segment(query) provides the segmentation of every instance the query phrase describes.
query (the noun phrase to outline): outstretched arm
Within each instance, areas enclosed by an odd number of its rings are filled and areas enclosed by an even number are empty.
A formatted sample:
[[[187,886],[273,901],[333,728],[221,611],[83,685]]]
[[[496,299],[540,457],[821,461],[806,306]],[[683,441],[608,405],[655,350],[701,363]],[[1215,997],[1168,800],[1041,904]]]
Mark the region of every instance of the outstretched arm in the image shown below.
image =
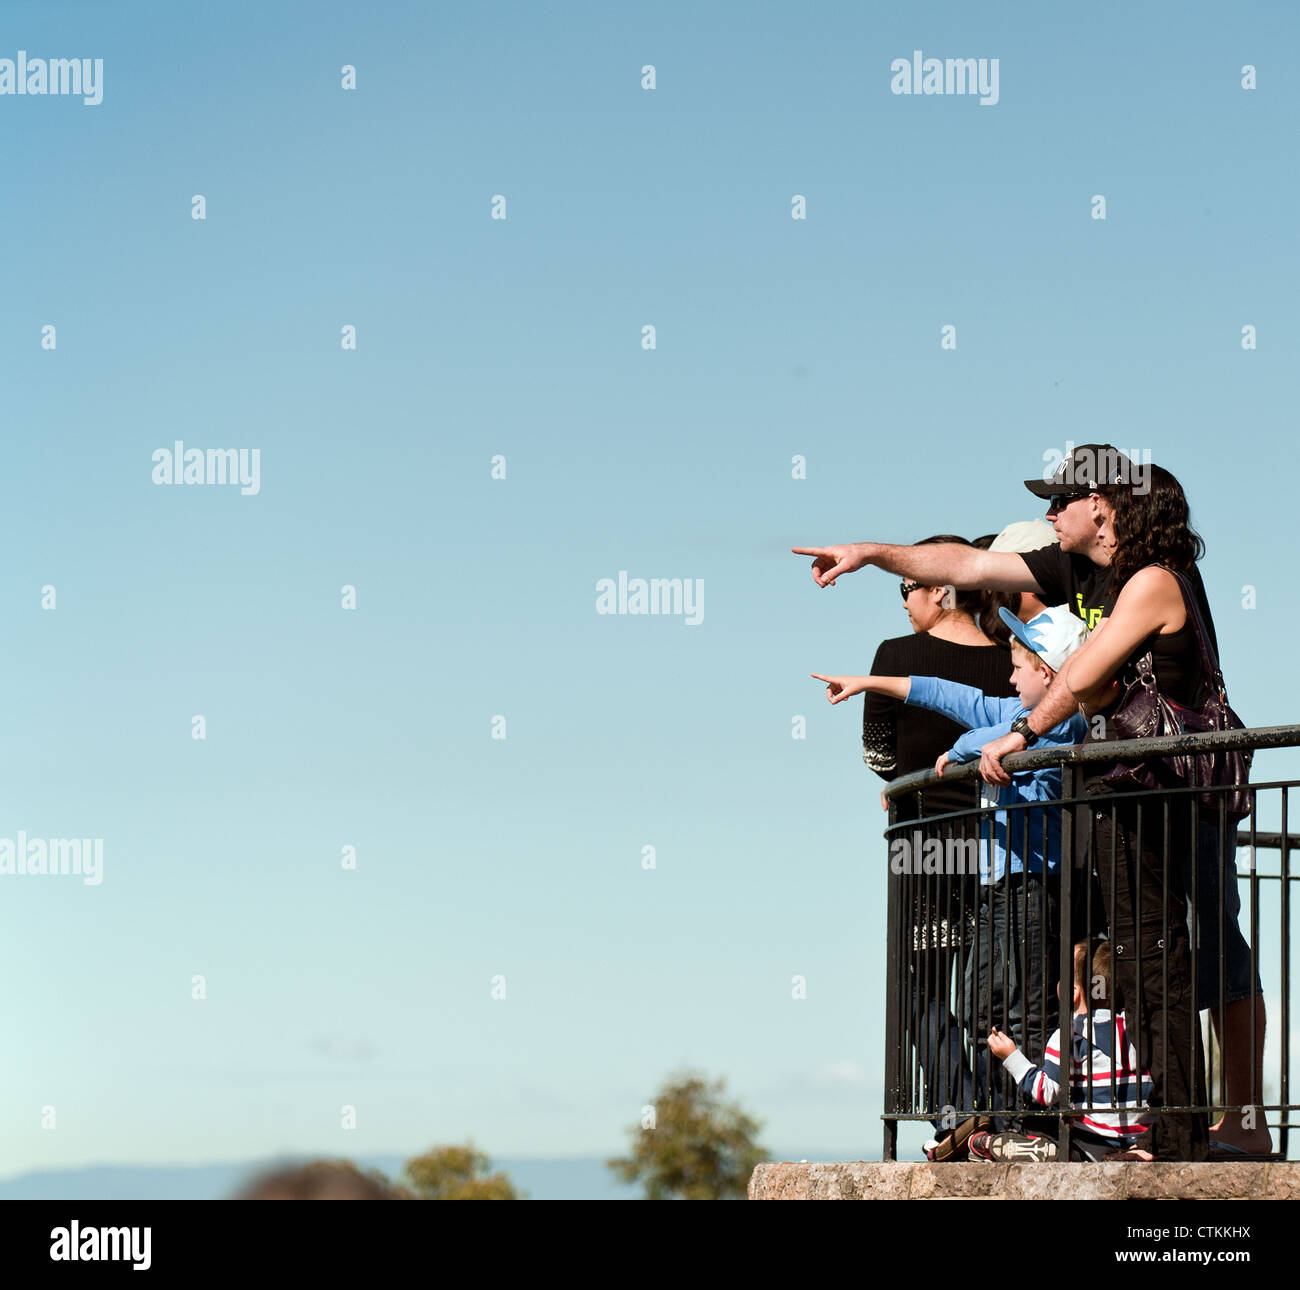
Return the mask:
[[[910,677],[870,676],[833,676],[818,674],[810,674],[813,678],[827,683],[827,698],[833,705],[865,692],[877,693],[906,702],[910,689]]]
[[[1018,699],[996,697],[984,694],[979,688],[931,676],[912,676],[907,703],[939,712],[967,730],[979,729],[1010,720],[1023,709]]]
[[[951,586],[957,589],[972,588],[1039,593],[1041,589],[1020,554],[1009,552],[995,553],[957,543],[936,543],[917,546],[900,546],[876,543],[859,543],[815,548],[792,548],[792,553],[813,556],[813,577],[820,587],[832,586],[839,576],[872,565],[899,576],[929,586]]]

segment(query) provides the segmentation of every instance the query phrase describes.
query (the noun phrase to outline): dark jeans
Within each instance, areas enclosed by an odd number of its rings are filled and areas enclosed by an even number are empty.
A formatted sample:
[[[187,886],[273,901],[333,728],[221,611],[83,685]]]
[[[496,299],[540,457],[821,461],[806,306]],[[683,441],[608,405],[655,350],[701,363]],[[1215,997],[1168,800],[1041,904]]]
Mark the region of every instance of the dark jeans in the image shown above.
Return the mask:
[[[1252,997],[1251,948],[1240,928],[1241,899],[1235,861],[1236,820],[1227,822],[1227,853],[1222,882],[1223,923],[1224,937],[1220,937],[1220,886],[1219,826],[1216,812],[1211,811],[1199,821],[1197,833],[1195,883],[1197,940],[1197,1007],[1201,1010],[1220,1007],[1220,961],[1224,963],[1223,1004]],[[1254,975],[1255,992],[1262,997],[1263,984],[1256,970]],[[1193,880],[1189,863],[1186,879],[1190,892]]]
[[[993,1024],[1013,1037],[1033,1063],[1041,1062],[1047,1039],[1056,1026],[1058,1008],[1056,994],[1059,959],[1059,880],[1053,876],[1013,874],[981,890],[979,929],[966,964],[963,1016],[970,1019],[981,1049],[987,1054],[986,1039]]]
[[[1057,1022],[1056,980],[1059,951],[1059,884],[1054,877],[1015,874],[981,890],[978,926],[958,988],[955,1013],[945,989],[933,993],[918,1023],[919,1059],[926,1082],[927,1104],[934,1111],[949,1108],[994,1114],[997,1129],[1005,1128],[1010,1117],[998,1113],[1028,1109],[1032,1104],[1021,1096],[987,1049],[986,1039],[993,1024],[1013,1038],[1035,1065],[1041,1063],[1047,1039]],[[954,1127],[936,1116],[935,1128]]]
[[[946,998],[934,998],[918,1019],[917,1039],[919,1060],[924,1080],[926,1104],[931,1113],[931,1123],[939,1134],[951,1130],[975,1105],[975,1092],[967,1059],[963,1028],[951,1012]]]
[[[1095,822],[1097,871],[1109,921],[1116,1003],[1125,1011],[1130,1035],[1135,1037],[1142,1066],[1152,1077],[1151,1109],[1158,1112],[1149,1149],[1157,1159],[1189,1161],[1205,1160],[1208,1152],[1208,1116],[1202,1112],[1163,1112],[1165,1106],[1205,1106],[1206,1094],[1200,1029],[1194,1011],[1186,901],[1188,859],[1196,840],[1188,810],[1169,805],[1168,863],[1165,859],[1163,805],[1159,799],[1145,799],[1138,828],[1139,803],[1120,794],[1100,794]]]

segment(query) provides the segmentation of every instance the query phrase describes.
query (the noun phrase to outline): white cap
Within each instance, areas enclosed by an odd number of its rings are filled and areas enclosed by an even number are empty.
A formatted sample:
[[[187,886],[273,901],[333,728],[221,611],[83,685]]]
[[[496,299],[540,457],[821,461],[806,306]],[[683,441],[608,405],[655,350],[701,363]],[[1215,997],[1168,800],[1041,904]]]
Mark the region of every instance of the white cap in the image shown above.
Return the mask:
[[[1047,609],[1024,624],[1004,607],[999,610],[1000,616],[1017,639],[1027,648],[1043,659],[1053,671],[1058,671],[1069,656],[1087,639],[1089,632],[1082,620],[1065,605],[1058,605]]]
[[[1022,553],[1040,549],[1059,541],[1052,525],[1043,519],[1014,522],[1003,529],[989,546],[990,552],[1007,552]]]

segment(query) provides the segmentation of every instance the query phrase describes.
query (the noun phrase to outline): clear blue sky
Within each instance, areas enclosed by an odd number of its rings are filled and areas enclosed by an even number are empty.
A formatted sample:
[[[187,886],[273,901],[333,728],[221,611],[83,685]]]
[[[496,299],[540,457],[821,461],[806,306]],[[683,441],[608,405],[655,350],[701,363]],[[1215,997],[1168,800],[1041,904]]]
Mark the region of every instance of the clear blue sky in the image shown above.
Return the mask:
[[[1210,551],[1204,565],[1233,703],[1251,725],[1300,720],[1293,679],[1295,459],[1297,18],[1290,4],[1089,9],[1075,17],[1034,5],[534,4],[8,4],[0,57],[102,57],[104,102],[0,96],[4,473],[0,836],[103,837],[105,881],[0,878],[3,973],[0,1123],[6,1173],[81,1163],[232,1160],[282,1150],[369,1155],[471,1137],[498,1156],[614,1152],[662,1077],[685,1063],[726,1079],[778,1149],[872,1156],[879,1148],[885,870],[877,780],[860,763],[858,710],[831,710],[808,672],[866,670],[878,640],[906,630],[894,578],[868,571],[820,592],[790,544],[986,532],[1040,513],[1021,483],[1069,439],[1148,449],[1183,480]],[[891,95],[889,62],[912,53],[1000,59],[1000,101]],[[174,442],[261,450],[261,492],[151,484],[151,456]],[[596,580],[629,576],[704,579],[704,621],[596,615]]]

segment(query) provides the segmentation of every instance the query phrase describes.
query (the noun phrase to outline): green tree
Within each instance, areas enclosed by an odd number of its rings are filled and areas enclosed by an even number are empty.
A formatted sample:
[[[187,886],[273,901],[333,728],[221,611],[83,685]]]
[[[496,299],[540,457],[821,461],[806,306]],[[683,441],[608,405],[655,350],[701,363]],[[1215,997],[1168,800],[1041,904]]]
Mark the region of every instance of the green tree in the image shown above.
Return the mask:
[[[749,1179],[756,1165],[766,1158],[766,1151],[753,1140],[762,1126],[737,1106],[722,1101],[724,1081],[720,1079],[711,1084],[689,1072],[669,1079],[654,1098],[653,1116],[646,1114],[641,1124],[631,1127],[632,1149],[629,1157],[608,1159],[607,1165],[623,1182],[642,1182],[647,1199],[745,1199]]]
[[[441,1200],[507,1200],[526,1199],[526,1194],[517,1191],[504,1171],[488,1174],[489,1162],[488,1156],[475,1151],[471,1143],[464,1146],[450,1146],[436,1147],[407,1161],[398,1185],[407,1187],[416,1199]]]

